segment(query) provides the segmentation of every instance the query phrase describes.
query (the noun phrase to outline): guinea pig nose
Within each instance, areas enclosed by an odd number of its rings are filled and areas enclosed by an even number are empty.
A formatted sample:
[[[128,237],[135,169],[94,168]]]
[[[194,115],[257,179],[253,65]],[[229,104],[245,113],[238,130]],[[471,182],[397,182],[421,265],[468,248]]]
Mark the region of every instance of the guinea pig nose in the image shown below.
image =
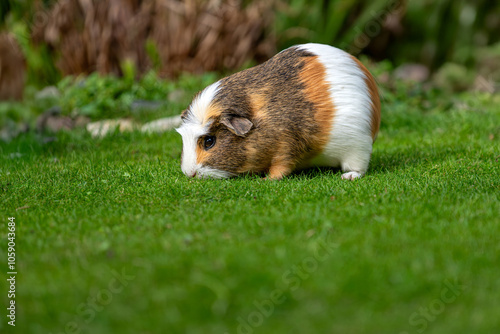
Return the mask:
[[[194,172],[189,176],[193,178],[196,176],[197,172],[196,171]]]

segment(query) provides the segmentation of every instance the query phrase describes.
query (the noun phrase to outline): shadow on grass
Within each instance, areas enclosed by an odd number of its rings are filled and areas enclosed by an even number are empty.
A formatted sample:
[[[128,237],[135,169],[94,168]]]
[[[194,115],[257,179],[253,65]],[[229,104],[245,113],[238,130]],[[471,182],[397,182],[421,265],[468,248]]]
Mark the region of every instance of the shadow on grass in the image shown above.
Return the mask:
[[[322,176],[329,175],[333,177],[337,175],[339,178],[340,176],[341,169],[337,167],[312,167],[307,169],[295,171],[289,176],[294,178],[309,179],[313,179]]]
[[[379,152],[373,155],[370,164],[369,172],[374,173],[382,173],[391,172],[399,170],[403,170],[409,167],[415,167],[432,164],[439,164],[453,156],[458,159],[462,157],[470,157],[470,154],[467,153],[470,148],[466,143],[461,145],[432,147],[430,146],[419,146],[418,150],[414,148],[397,148],[384,152]]]
[[[436,160],[438,155],[439,154],[432,155],[428,153],[430,152],[414,151],[410,152],[406,150],[404,151],[397,151],[389,153],[388,152],[380,154],[374,154],[370,162],[369,172],[375,174],[391,172],[404,169],[409,166],[416,166],[427,163],[432,160]]]
[[[445,153],[449,153],[449,150],[442,149],[441,151],[432,153],[419,151],[410,151],[408,150],[373,154],[367,174],[369,175],[378,174],[384,174],[407,168],[409,166],[416,166],[429,163],[431,161],[438,161]],[[342,171],[340,167],[313,167],[305,169],[294,171],[288,178],[311,180],[320,177],[328,176],[340,178]],[[265,174],[259,175],[247,175],[251,178],[260,177],[264,178]]]
[[[451,155],[456,155],[462,153],[464,148],[458,147],[451,148],[450,147],[428,150],[409,150],[411,149],[396,150],[389,152],[373,153],[367,175],[381,174],[385,174],[405,169],[409,167],[416,167],[422,165],[427,165],[430,163],[438,163],[442,161],[447,157]],[[297,178],[312,179],[321,176],[328,175],[340,177],[342,170],[338,167],[314,167],[294,172],[291,176]]]

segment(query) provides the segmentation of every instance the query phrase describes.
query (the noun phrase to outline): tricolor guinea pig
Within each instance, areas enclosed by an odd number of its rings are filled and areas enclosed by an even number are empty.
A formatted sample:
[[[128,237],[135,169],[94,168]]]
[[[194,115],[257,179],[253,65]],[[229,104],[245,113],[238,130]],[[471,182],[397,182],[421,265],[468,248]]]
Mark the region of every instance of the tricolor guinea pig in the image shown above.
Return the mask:
[[[266,173],[268,179],[281,179],[295,170],[316,166],[341,167],[343,179],[361,178],[367,172],[372,150],[372,145],[378,133],[380,122],[380,102],[376,84],[371,74],[356,58],[341,50],[330,46],[318,44],[305,44],[291,47],[279,53],[264,63],[224,78],[212,84],[196,95],[190,105],[181,115],[182,122],[177,131],[181,134],[183,142],[181,166],[183,173],[190,177],[203,177],[225,178],[248,173]]]

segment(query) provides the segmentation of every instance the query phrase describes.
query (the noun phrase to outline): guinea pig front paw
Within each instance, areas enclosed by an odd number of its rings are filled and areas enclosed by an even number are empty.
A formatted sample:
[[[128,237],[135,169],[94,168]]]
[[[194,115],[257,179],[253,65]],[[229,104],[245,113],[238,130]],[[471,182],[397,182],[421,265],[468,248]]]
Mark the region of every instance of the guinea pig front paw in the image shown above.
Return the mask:
[[[292,170],[289,166],[280,164],[275,164],[275,165],[270,166],[269,173],[265,179],[268,180],[280,180],[284,177],[290,174]]]
[[[342,174],[341,178],[344,179],[349,180],[353,180],[358,179],[362,177],[362,174],[358,173],[359,172],[351,171],[353,172],[349,172]]]

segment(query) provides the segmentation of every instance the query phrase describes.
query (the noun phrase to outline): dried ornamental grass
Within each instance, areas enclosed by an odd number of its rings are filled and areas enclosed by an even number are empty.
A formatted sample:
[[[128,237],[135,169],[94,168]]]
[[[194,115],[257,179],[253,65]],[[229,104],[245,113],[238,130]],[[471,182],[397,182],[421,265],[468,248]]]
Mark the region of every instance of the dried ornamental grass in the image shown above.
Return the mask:
[[[152,41],[156,47],[160,62],[160,73],[166,76],[175,76],[183,72],[197,72],[239,68],[245,61],[253,59],[261,60],[270,57],[275,51],[274,40],[270,31],[272,20],[272,1],[255,1],[243,7],[240,1],[224,0],[213,0],[209,1],[193,0],[180,1],[170,0],[59,0],[47,14],[49,18],[42,24],[33,28],[33,36],[35,41],[48,43],[58,55],[57,66],[65,75],[92,72],[122,74],[121,64],[126,60],[132,61],[140,74],[151,68],[151,61],[146,52],[146,41]]]
[[[4,100],[15,99],[19,100],[22,98],[25,80],[26,65],[22,51],[14,36],[8,33],[0,33],[0,100]]]

